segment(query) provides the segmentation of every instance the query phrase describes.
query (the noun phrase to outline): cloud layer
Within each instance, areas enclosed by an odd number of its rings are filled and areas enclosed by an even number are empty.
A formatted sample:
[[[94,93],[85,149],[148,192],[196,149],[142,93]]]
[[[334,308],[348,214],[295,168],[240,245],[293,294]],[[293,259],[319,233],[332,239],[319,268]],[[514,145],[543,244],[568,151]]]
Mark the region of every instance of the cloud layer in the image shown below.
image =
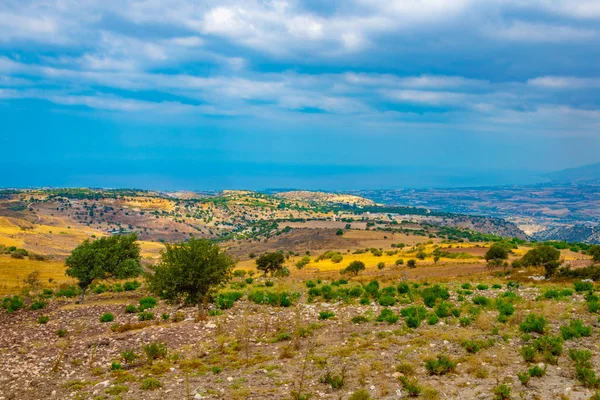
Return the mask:
[[[565,138],[597,138],[600,133],[600,2],[592,0],[537,0],[526,2],[514,0],[333,0],[325,2],[310,0],[144,0],[121,1],[111,0],[4,0],[0,5],[0,105],[4,107],[46,107],[68,113],[83,113],[103,119],[122,119],[178,124],[191,124],[210,119],[215,127],[235,121],[241,130],[264,123],[280,128],[301,124],[325,131],[343,130],[347,125],[369,137],[374,130],[389,132],[463,132],[528,135],[534,137]]]

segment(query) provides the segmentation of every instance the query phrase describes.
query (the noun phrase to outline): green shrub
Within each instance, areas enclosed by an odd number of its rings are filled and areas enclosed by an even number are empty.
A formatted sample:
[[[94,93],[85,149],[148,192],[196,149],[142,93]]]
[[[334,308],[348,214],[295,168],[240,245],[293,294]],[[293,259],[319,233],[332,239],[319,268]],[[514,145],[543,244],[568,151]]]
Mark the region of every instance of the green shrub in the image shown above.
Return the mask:
[[[70,285],[72,286],[61,287],[55,294],[56,297],[63,297],[72,298],[76,297],[79,293],[79,288],[75,288],[77,287]]]
[[[345,382],[345,377],[344,370],[341,371],[343,372],[339,375],[334,375],[329,371],[326,372],[323,376],[319,378],[319,382],[321,383],[328,384],[334,389],[340,389],[344,386]]]
[[[141,347],[148,360],[151,361],[158,359],[166,358],[168,352],[166,343],[156,342],[151,342]]]
[[[362,296],[364,292],[362,288],[363,287],[357,286],[350,288],[349,292],[349,296],[354,297],[352,298],[357,298]]]
[[[591,336],[592,328],[584,325],[582,320],[578,319],[576,320],[571,320],[568,325],[562,326],[560,328],[561,335],[564,340],[570,340],[572,339]]]
[[[397,292],[400,294],[406,294],[410,292],[410,286],[405,282],[401,282],[397,287]]]
[[[532,345],[535,350],[542,355],[547,362],[551,364],[557,364],[558,358],[562,353],[563,349],[563,339],[560,337],[541,336],[535,340]]]
[[[321,311],[319,314],[319,320],[326,320],[335,317],[335,313],[331,311]]]
[[[57,336],[61,338],[63,338],[67,336],[68,335],[68,331],[64,329],[60,329],[56,331]]]
[[[435,310],[435,314],[440,318],[445,318],[451,315],[451,311],[453,307],[451,303],[445,301],[441,301],[436,307]]]
[[[44,324],[48,323],[50,318],[48,317],[50,316],[40,316],[38,320],[39,324]]]
[[[45,308],[47,304],[46,302],[39,300],[37,300],[31,303],[30,308],[32,310],[37,310]]]
[[[477,305],[479,305],[485,307],[489,306],[491,302],[490,299],[484,296],[478,295],[480,296],[475,296],[472,300],[473,303]]]
[[[359,324],[364,323],[369,321],[370,320],[366,317],[362,315],[358,316],[356,316],[352,318],[351,317],[351,322],[355,324]]]
[[[122,365],[118,362],[112,362],[110,367],[111,371],[120,370],[122,370]]]
[[[523,346],[521,349],[521,354],[526,362],[534,362],[536,357],[537,351],[534,347],[530,346]]]
[[[498,284],[493,284],[492,287],[492,289],[501,289],[502,287],[502,285]]]
[[[383,295],[385,296],[380,296],[378,301],[380,305],[386,307],[395,305],[397,300],[395,297],[388,295]]]
[[[349,400],[370,400],[372,399],[368,390],[367,390],[363,388],[356,390],[356,392],[352,393],[348,399]],[[293,399],[296,400],[308,400],[308,398],[306,397],[302,399]]]
[[[130,364],[134,362],[137,358],[137,356],[133,350],[126,350],[121,352],[121,356],[126,363]]]
[[[522,373],[518,373],[517,376],[519,380],[523,385],[527,385],[531,377],[529,373],[528,372],[524,372]]]
[[[2,306],[6,311],[6,312],[11,313],[19,310],[23,308],[24,308],[25,304],[24,303],[17,295],[10,297],[6,297],[3,299]]]
[[[437,355],[436,359],[430,358],[425,360],[425,367],[430,375],[445,375],[454,372],[456,368],[457,362],[451,360],[448,356],[444,355]]]
[[[532,332],[543,334],[548,321],[543,316],[539,316],[532,313],[527,315],[526,319],[520,325],[520,331],[527,333],[534,333]]]
[[[446,300],[450,297],[450,295],[447,289],[438,285],[434,285],[433,287],[429,287],[423,290],[421,295],[426,306],[430,308],[434,307],[437,299]]]
[[[134,291],[140,287],[141,285],[141,283],[136,280],[132,281],[128,281],[124,283],[124,287],[123,285],[125,291]]]
[[[138,319],[141,321],[147,321],[154,320],[155,318],[155,314],[151,312],[147,311],[143,311],[139,313],[138,314]]]
[[[274,282],[269,280],[268,279],[265,283],[265,286],[268,287],[272,287],[274,286]]]
[[[139,310],[137,308],[134,304],[130,304],[125,307],[125,312],[128,313],[135,313]]]
[[[111,313],[105,313],[100,316],[99,321],[102,323],[111,322],[115,319],[113,314]]]
[[[461,288],[466,290],[470,290],[472,289],[472,285],[469,283],[463,283],[461,286]]]
[[[427,321],[428,325],[436,325],[439,321],[440,320],[438,316],[434,313],[433,313],[428,316]]]
[[[155,390],[163,386],[162,385],[162,384],[155,378],[148,377],[150,378],[146,378],[142,381],[141,388],[143,390]]]
[[[466,339],[461,341],[461,346],[469,353],[474,354],[478,352],[482,349],[486,349],[494,345],[494,340],[490,339],[486,341],[482,340],[466,340]]]
[[[497,386],[492,389],[492,392],[494,396],[494,400],[510,400],[511,398],[511,388],[505,384],[502,384]]]
[[[139,311],[144,311],[148,309],[154,308],[157,304],[157,300],[153,297],[145,297],[139,300]]]
[[[422,388],[419,384],[416,378],[414,378],[410,379],[405,376],[401,376],[400,381],[403,387],[406,391],[409,397],[417,397],[421,394],[422,390]]]
[[[386,308],[381,311],[379,316],[376,319],[376,321],[381,322],[387,322],[390,324],[394,324],[398,321],[399,317],[399,316],[394,313],[391,309],[387,308]]]
[[[486,290],[490,287],[488,285],[482,284],[478,284],[476,288],[478,290]]]
[[[590,292],[594,290],[594,286],[592,282],[588,282],[578,281],[579,282],[574,282],[574,287],[575,291],[579,293],[582,292]]]
[[[231,291],[229,292],[225,292],[219,293],[215,300],[215,305],[219,310],[229,309],[233,307],[234,303],[242,297],[243,297],[243,292]]]
[[[546,371],[546,370],[536,365],[529,369],[528,374],[529,372],[530,377],[542,377],[545,375]]]
[[[395,265],[398,266],[400,266],[404,264],[404,260],[402,259],[398,259],[395,261]]]

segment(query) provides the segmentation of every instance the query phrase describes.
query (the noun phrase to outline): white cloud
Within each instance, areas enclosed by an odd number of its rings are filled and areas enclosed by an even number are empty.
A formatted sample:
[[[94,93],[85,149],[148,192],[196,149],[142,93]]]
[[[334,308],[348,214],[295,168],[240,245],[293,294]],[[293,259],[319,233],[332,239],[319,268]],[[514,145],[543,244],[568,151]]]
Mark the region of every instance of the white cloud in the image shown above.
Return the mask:
[[[531,86],[553,89],[587,89],[600,87],[600,78],[584,78],[570,77],[548,76],[547,76],[530,79],[526,83]]]
[[[488,30],[488,34],[495,37],[512,41],[527,42],[564,42],[583,41],[593,39],[598,37],[598,32],[591,29],[552,25],[540,23],[532,23],[520,21],[516,21],[506,26],[495,26]]]

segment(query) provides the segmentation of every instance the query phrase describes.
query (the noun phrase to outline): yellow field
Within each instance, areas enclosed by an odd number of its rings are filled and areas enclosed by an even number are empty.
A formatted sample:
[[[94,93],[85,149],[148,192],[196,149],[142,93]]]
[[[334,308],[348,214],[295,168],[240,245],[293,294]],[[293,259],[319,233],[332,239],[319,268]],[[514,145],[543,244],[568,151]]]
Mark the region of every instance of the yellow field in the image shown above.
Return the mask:
[[[75,284],[75,280],[65,275],[65,266],[63,262],[53,261],[39,261],[24,259],[15,259],[3,254],[0,258],[0,295],[11,294],[18,294],[24,285],[22,281],[32,272],[36,271],[40,272],[40,280],[43,287],[55,287],[63,283]],[[51,284],[48,279],[53,279]]]

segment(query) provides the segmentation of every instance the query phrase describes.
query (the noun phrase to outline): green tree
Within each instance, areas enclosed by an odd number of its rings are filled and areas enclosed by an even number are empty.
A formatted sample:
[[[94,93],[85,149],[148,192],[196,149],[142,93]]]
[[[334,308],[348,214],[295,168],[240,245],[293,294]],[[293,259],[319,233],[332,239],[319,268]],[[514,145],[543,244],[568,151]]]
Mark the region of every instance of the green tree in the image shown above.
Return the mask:
[[[282,268],[285,261],[284,255],[280,252],[272,252],[270,253],[266,253],[257,258],[255,262],[258,270],[262,271],[265,275],[269,273],[274,274]]]
[[[545,268],[546,272],[546,277],[551,277],[554,273],[560,264],[559,260],[560,258],[560,251],[552,246],[543,244],[545,245],[540,245],[528,251],[521,259],[519,264],[524,267],[534,267],[541,266]]]
[[[593,245],[588,248],[588,253],[592,258],[593,262],[598,263],[600,263],[600,245]]]
[[[498,243],[494,243],[488,250],[485,255],[484,257],[486,261],[497,260],[504,260],[508,259],[509,253],[508,249],[504,246]]]
[[[74,249],[66,261],[67,268],[66,275],[77,279],[81,292],[79,302],[83,303],[86,290],[95,280],[116,279],[124,279],[139,276],[142,272],[140,261],[140,250],[135,234],[105,237],[92,241],[86,240]]]
[[[365,270],[365,266],[364,262],[355,260],[357,261],[355,261],[351,262],[343,271],[345,272],[343,273],[348,273],[356,276],[360,272],[364,270]]]
[[[414,259],[409,259],[407,262],[407,266],[410,268],[416,268],[416,260]]]
[[[205,239],[191,239],[188,241],[171,245],[167,243],[166,248],[162,253],[159,264],[153,268],[154,273],[147,277],[150,290],[159,297],[173,301],[183,301],[189,304],[197,305],[199,319],[205,319],[204,305],[214,288],[230,279],[235,263],[229,255],[221,250],[219,246]]]
[[[341,229],[339,229],[336,231],[336,235],[338,236],[342,236],[344,233],[345,232]]]

